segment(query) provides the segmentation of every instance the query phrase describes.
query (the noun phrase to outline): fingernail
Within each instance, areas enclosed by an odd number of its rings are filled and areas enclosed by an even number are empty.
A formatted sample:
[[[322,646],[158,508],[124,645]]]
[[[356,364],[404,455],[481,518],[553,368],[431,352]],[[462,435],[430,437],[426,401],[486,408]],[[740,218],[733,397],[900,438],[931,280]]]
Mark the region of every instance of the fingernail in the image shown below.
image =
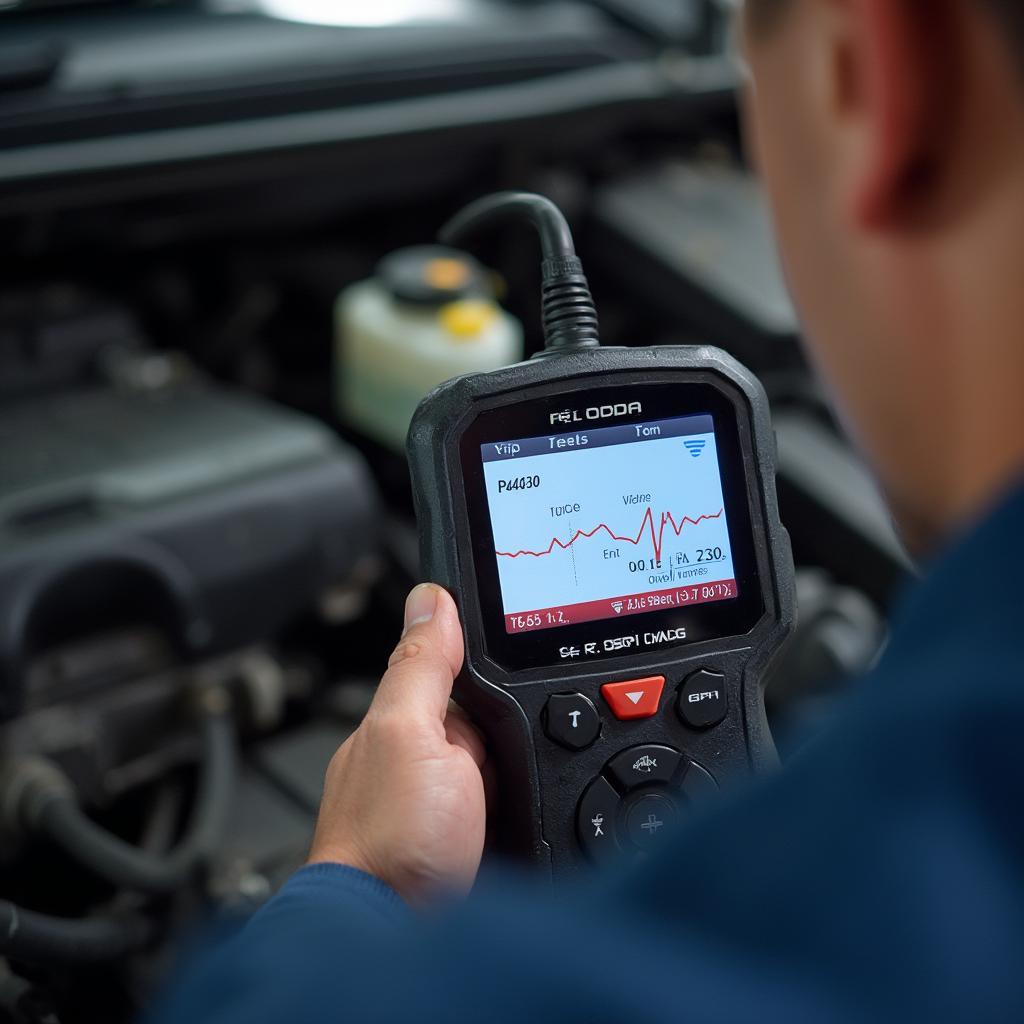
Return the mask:
[[[405,607],[404,626],[404,631],[408,631],[412,627],[430,620],[434,614],[437,602],[437,595],[435,586],[431,584],[420,584],[412,590],[408,596]]]

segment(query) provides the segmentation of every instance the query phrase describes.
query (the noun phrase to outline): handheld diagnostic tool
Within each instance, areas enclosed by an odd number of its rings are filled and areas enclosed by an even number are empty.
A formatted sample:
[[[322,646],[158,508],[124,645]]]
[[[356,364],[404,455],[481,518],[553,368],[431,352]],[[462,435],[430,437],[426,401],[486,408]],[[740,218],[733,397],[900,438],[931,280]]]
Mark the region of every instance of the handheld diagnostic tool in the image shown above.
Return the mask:
[[[498,216],[524,214],[539,228],[543,247],[545,351],[527,363],[455,379],[434,390],[419,407],[408,438],[424,573],[454,594],[463,619],[467,655],[455,695],[486,733],[501,788],[501,846],[546,863],[557,876],[585,863],[643,856],[656,848],[677,820],[727,782],[773,763],[774,751],[764,714],[761,681],[767,663],[789,631],[793,620],[793,569],[788,537],[779,522],[774,485],[774,440],[765,393],[753,376],[722,351],[706,347],[600,348],[593,303],[564,218],[552,204],[538,196],[511,192],[479,201],[450,223],[441,237],[452,243]]]

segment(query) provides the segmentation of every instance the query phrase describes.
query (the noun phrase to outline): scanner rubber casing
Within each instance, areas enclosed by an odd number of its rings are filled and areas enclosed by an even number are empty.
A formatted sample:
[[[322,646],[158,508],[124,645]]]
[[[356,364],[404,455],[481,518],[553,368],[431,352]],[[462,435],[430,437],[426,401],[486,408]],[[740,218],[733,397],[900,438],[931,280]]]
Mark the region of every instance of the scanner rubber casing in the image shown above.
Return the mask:
[[[768,664],[794,626],[795,590],[790,540],[779,519],[775,482],[775,442],[766,394],[755,377],[728,354],[711,346],[606,348],[554,354],[498,370],[455,378],[432,391],[420,405],[409,429],[408,450],[424,577],[449,589],[460,609],[467,655],[455,685],[455,698],[482,730],[497,771],[499,820],[493,823],[494,844],[501,854],[533,860],[558,877],[576,872],[586,863],[576,840],[576,808],[582,794],[607,761],[622,750],[645,742],[670,745],[710,772],[721,785],[773,767],[778,762],[765,715],[762,684]],[[553,666],[523,682],[490,661],[485,650],[462,481],[461,436],[482,411],[498,405],[529,400],[529,390],[563,381],[568,393],[610,386],[680,382],[710,383],[732,400],[738,420],[764,612],[750,633],[594,662]],[[541,717],[549,695],[567,692],[587,693],[602,715],[602,734],[593,747],[580,753],[562,749],[546,737]],[[681,680],[702,667],[724,674],[729,710],[724,722],[705,733],[686,728],[673,709]],[[618,721],[600,699],[600,684],[663,674],[667,683],[657,716],[641,721]]]

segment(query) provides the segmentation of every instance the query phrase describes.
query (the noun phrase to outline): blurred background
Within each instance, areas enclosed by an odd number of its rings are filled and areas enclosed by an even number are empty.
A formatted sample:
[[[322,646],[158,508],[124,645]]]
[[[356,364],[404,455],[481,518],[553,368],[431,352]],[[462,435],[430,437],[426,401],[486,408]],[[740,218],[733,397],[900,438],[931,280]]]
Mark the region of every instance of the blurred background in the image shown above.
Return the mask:
[[[145,1005],[189,931],[207,912],[256,907],[305,856],[327,759],[361,716],[398,631],[405,592],[418,577],[415,530],[402,442],[412,407],[432,385],[458,372],[506,364],[539,348],[539,277],[535,238],[517,227],[488,236],[474,258],[431,246],[440,223],[472,198],[504,187],[543,192],[562,206],[573,225],[610,346],[710,342],[731,352],[761,376],[772,400],[778,438],[780,500],[799,568],[800,627],[768,684],[769,713],[784,758],[827,714],[850,680],[871,667],[886,639],[885,615],[909,568],[874,488],[804,361],[761,196],[744,158],[737,129],[738,65],[725,6],[711,0],[222,0],[159,3],[0,0],[0,744],[0,930],[8,935],[0,968],[0,1022],[130,1021]],[[81,817],[60,830],[11,811],[12,791],[57,771]],[[228,701],[230,735],[197,729],[197,709]]]

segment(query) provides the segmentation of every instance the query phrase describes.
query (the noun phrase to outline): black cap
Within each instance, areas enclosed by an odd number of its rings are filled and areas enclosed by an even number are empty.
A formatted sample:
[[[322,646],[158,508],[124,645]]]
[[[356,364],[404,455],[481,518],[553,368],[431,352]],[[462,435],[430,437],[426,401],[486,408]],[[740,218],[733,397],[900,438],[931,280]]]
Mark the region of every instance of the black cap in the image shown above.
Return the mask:
[[[457,249],[441,246],[417,246],[398,250],[388,255],[378,265],[376,274],[397,301],[425,307],[439,307],[448,303],[469,298],[494,298],[494,291],[488,271],[471,256]]]

